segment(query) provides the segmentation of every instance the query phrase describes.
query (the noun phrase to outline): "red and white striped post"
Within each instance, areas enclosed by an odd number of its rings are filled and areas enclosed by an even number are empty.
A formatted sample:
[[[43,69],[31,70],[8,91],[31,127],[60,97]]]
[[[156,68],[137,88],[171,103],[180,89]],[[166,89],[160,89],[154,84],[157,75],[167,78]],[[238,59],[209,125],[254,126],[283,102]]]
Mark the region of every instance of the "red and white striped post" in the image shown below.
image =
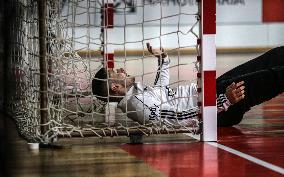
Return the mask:
[[[104,60],[104,67],[109,69],[113,69],[114,67],[114,50],[113,45],[110,44],[110,37],[113,32],[114,22],[114,7],[113,0],[105,0],[103,1],[102,14],[102,31],[101,31],[103,34],[103,50],[102,52]]]
[[[103,0],[102,14],[102,25],[103,41],[103,51],[102,51],[104,62],[103,60],[104,66],[105,69],[112,70],[114,67],[114,48],[110,41],[111,41],[111,36],[113,32],[114,34],[114,7],[113,0]],[[110,126],[114,124],[115,122],[115,108],[117,107],[117,103],[113,102],[108,102],[105,111],[105,122],[109,124]]]
[[[199,0],[200,10],[201,14],[200,37],[199,44],[200,42],[200,51],[201,67],[200,74],[201,100],[201,114],[203,123],[202,128],[201,141],[217,141],[217,118],[216,95],[216,48],[215,44],[216,26],[216,1],[212,0]]]

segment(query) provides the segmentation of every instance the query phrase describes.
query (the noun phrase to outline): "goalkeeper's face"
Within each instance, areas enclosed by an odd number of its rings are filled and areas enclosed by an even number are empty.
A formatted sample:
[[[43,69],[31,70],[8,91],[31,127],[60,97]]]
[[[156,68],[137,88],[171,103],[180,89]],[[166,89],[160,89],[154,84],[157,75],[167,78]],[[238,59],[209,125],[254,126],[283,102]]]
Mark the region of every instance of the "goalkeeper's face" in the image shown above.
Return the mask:
[[[112,91],[113,91],[119,95],[125,95],[128,89],[132,86],[135,81],[135,77],[128,75],[123,68],[120,68],[115,71],[113,70],[109,70],[109,76],[111,83],[110,87]]]

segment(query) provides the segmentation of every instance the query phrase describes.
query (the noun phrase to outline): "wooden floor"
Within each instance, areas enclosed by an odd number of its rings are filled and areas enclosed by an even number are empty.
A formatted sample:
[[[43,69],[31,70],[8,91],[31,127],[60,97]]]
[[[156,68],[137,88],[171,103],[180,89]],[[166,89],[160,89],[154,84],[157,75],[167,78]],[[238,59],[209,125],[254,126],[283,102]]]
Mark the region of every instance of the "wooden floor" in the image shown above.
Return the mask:
[[[10,121],[6,123],[0,122],[4,126],[0,126],[1,132],[1,144],[0,148],[1,164],[1,175],[5,176],[26,177],[58,177],[56,176],[81,177],[97,176],[100,177],[136,177],[152,176],[157,177],[161,176],[180,177],[226,177],[276,177],[284,176],[284,93],[276,98],[254,108],[246,114],[244,119],[240,125],[228,128],[218,128],[218,143],[204,143],[182,134],[174,135],[162,135],[145,138],[144,144],[132,145],[126,143],[130,140],[126,137],[104,138],[103,139],[93,138],[68,138],[60,139],[59,143],[65,145],[65,149],[41,149],[38,151],[32,151],[28,150],[25,141],[16,136],[14,128]],[[227,54],[218,56],[218,75],[258,54],[227,55]]]

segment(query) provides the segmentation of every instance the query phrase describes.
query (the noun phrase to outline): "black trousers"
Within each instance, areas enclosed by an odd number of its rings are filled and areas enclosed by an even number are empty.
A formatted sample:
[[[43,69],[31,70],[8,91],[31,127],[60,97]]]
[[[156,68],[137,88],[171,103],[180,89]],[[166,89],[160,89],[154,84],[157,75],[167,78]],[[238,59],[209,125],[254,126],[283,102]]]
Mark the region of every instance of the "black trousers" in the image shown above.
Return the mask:
[[[240,81],[244,81],[245,89],[245,98],[241,101],[229,107],[230,108],[226,111],[219,113],[217,117],[218,126],[231,126],[240,123],[243,118],[243,115],[248,111],[254,106],[262,103],[273,98],[278,95],[284,92],[284,46],[282,47],[275,48],[254,59],[236,67],[217,78],[217,94],[225,93],[226,89],[232,82],[236,83]]]

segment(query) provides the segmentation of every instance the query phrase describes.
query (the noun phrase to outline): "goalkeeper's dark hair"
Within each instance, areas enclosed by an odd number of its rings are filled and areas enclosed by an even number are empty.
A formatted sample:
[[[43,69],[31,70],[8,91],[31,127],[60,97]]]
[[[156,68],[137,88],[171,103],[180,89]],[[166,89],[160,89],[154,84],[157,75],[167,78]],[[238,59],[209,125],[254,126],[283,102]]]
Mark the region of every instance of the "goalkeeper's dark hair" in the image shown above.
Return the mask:
[[[105,102],[108,102],[109,99],[109,102],[118,102],[122,99],[121,98],[110,96],[115,94],[111,91],[111,88],[108,93],[108,84],[107,80],[108,76],[107,71],[105,68],[101,68],[95,75],[95,77],[92,81],[92,91],[96,98]],[[111,95],[108,95],[109,94]]]

